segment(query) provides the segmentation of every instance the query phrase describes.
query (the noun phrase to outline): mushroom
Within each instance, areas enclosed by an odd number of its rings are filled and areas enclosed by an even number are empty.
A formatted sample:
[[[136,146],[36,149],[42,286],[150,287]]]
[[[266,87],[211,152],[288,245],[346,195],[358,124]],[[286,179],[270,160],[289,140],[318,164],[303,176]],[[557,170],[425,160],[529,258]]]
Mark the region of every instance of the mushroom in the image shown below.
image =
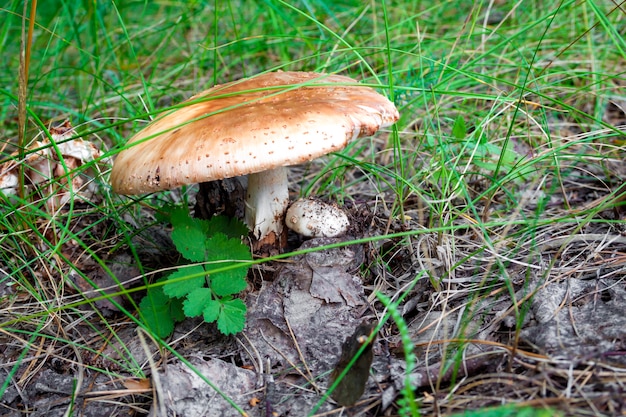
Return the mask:
[[[248,175],[248,185],[245,204],[245,220],[257,240],[257,249],[264,244],[276,245],[281,239],[285,212],[288,204],[288,186],[286,166],[304,163],[325,154],[342,149],[351,141],[362,136],[371,136],[382,127],[393,124],[399,117],[398,111],[390,101],[371,88],[358,85],[356,81],[344,76],[307,72],[273,72],[213,87],[194,96],[175,109],[161,115],[153,122],[130,139],[126,148],[117,155],[111,174],[111,183],[114,191],[121,194],[137,194],[175,188],[182,185]]]
[[[102,159],[102,152],[92,143],[79,138],[71,139],[76,133],[70,123],[66,121],[61,125],[49,128],[50,139],[46,138],[35,141],[28,147],[24,161],[18,161],[16,152],[11,155],[12,159],[0,165],[0,192],[9,195],[17,195],[19,166],[23,164],[26,185],[37,189],[41,196],[46,202],[46,206],[51,213],[76,198],[93,201],[97,194],[97,185],[88,178],[93,178],[96,173],[91,171],[97,168],[97,164],[85,165],[89,162],[101,160],[106,163],[106,158]]]
[[[336,237],[345,233],[350,225],[347,215],[335,205],[328,204],[316,199],[299,199],[292,203],[287,210],[286,215],[286,223],[287,227],[295,232],[307,237]]]

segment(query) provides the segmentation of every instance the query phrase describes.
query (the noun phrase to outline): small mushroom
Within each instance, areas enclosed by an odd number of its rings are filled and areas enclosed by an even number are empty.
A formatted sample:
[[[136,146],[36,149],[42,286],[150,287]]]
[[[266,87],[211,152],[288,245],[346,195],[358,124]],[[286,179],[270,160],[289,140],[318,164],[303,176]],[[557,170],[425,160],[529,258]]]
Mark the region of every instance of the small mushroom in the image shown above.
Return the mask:
[[[286,166],[303,163],[328,153],[342,149],[351,141],[359,137],[372,135],[382,127],[393,124],[400,117],[393,103],[369,87],[361,86],[354,80],[344,76],[305,72],[273,72],[213,87],[191,98],[175,110],[165,113],[129,140],[128,147],[119,153],[111,173],[111,183],[114,190],[121,194],[135,194],[175,188],[182,185],[211,181],[248,174],[248,188],[246,196],[245,219],[257,240],[257,249],[266,243],[277,247],[281,242],[284,218],[288,202],[288,187]]]
[[[95,183],[87,177],[94,177],[95,172],[90,172],[97,164],[91,167],[83,165],[89,162],[99,160],[106,162],[106,158],[102,159],[102,152],[92,143],[79,138],[71,139],[76,133],[70,123],[66,121],[61,125],[49,128],[50,138],[35,141],[28,147],[24,161],[17,161],[17,152],[11,155],[12,159],[0,165],[0,191],[7,195],[16,195],[19,184],[18,178],[19,166],[23,164],[26,185],[35,187],[46,201],[46,205],[51,212],[63,206],[76,197],[85,200],[93,200],[98,191]]]
[[[336,237],[345,233],[349,225],[349,221],[345,213],[335,205],[328,204],[316,199],[300,199],[291,204],[286,213],[286,226],[295,232],[307,237]]]

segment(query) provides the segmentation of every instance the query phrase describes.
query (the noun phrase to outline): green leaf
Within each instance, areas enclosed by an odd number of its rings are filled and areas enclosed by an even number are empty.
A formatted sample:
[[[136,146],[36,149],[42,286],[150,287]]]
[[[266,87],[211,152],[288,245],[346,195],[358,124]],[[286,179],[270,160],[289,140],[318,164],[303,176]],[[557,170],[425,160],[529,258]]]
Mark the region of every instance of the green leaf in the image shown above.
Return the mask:
[[[248,233],[247,226],[235,219],[217,216],[208,221],[191,218],[186,207],[169,207],[164,210],[163,218],[169,220],[173,227],[171,237],[178,251],[186,258],[194,262],[207,262],[202,265],[198,264],[180,268],[167,276],[165,285],[153,297],[156,301],[145,305],[147,320],[163,328],[158,330],[163,334],[172,334],[174,320],[202,315],[205,321],[209,323],[217,321],[218,330],[227,335],[241,331],[245,324],[246,305],[239,299],[233,300],[230,295],[240,292],[247,286],[246,277],[252,258],[249,248],[241,242],[241,236]],[[235,266],[240,266],[227,271],[215,272],[210,271]],[[211,285],[207,289],[207,276]]]
[[[476,166],[485,170],[494,171],[498,165],[498,159],[501,159],[500,167],[504,173],[510,172],[514,167],[517,160],[520,156],[514,150],[510,144],[505,148],[495,144],[489,143],[478,145],[476,153],[477,158],[473,161]]]
[[[246,236],[248,233],[248,227],[242,222],[236,218],[232,218],[225,216],[213,216],[208,222],[208,227],[207,236],[212,236],[218,233],[222,233],[231,238],[235,238],[240,240],[242,236]]]
[[[203,288],[198,288],[188,294],[186,299],[183,305],[184,312],[187,317],[194,317],[202,315],[206,307],[212,300],[212,292],[209,288],[201,287]]]
[[[467,131],[466,125],[464,119],[459,115],[456,119],[453,126],[452,130],[452,134],[455,138],[459,139],[463,139],[466,137]]]
[[[504,165],[511,169],[514,167],[518,159],[522,158],[513,148],[513,147],[510,141],[507,146],[501,150],[501,157]]]
[[[163,286],[163,292],[170,297],[183,297],[195,290],[195,289],[203,287],[206,282],[206,271],[202,265],[192,265],[188,267],[180,268],[176,271],[168,276],[167,279],[168,283]],[[198,275],[199,276],[191,277],[194,275]]]
[[[224,233],[218,233],[206,241],[207,253],[207,261],[213,262],[206,267],[210,278],[210,286],[217,296],[223,296],[237,293],[246,288],[246,277],[249,266],[246,261],[252,260],[250,249],[238,239],[229,239]],[[241,267],[221,272],[211,272],[211,270],[227,267],[235,265],[241,265]]]
[[[215,322],[218,318],[220,314],[221,309],[221,305],[219,301],[215,300],[210,300],[206,305],[203,312],[203,317],[205,322],[210,323]]]
[[[239,299],[232,299],[229,295],[219,300],[209,299],[206,303],[203,312],[203,317],[205,322],[210,323],[217,321],[218,330],[225,335],[233,334],[242,331],[245,325],[246,307],[244,302]]]
[[[168,203],[166,203],[157,210],[154,214],[156,220],[161,223],[171,223],[171,212],[178,208],[174,204]]]
[[[173,205],[175,204],[169,204],[163,207],[163,209],[166,210],[168,217],[168,221],[174,226],[184,224],[187,220],[191,218],[187,205],[181,204]]]
[[[163,293],[162,287],[150,288],[139,304],[139,309],[140,317],[147,327],[153,331],[159,337],[164,338],[168,336],[173,332],[174,326],[174,321],[171,314],[171,299]]]
[[[172,240],[176,247],[183,257],[193,262],[201,262],[205,260],[205,255],[206,251],[205,242],[207,237],[208,227],[208,221],[190,217],[188,212],[177,210],[171,214],[171,220],[173,228],[171,235]]]
[[[245,325],[246,312],[247,310],[244,302],[240,299],[227,299],[229,298],[221,300],[221,311],[217,320],[218,330],[225,335],[234,334],[242,331]]]
[[[183,321],[186,317],[184,313],[183,306],[183,299],[177,298],[170,298],[170,314],[174,322],[179,322]]]

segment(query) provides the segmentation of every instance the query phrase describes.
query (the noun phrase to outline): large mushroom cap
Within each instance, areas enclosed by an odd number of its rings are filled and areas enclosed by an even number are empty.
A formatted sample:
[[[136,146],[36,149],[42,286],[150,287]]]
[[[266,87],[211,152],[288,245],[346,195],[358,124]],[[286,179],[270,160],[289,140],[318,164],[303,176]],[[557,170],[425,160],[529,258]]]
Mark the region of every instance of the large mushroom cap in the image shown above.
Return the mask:
[[[373,135],[380,127],[394,123],[399,117],[397,110],[391,102],[371,88],[356,85],[356,80],[343,76],[303,72],[274,72],[214,87],[191,98],[178,109],[164,114],[129,140],[129,147],[118,154],[111,175],[113,190],[122,194],[135,194],[175,188],[182,185],[202,182],[259,172],[283,166],[303,163],[325,154],[342,149],[356,137]]]

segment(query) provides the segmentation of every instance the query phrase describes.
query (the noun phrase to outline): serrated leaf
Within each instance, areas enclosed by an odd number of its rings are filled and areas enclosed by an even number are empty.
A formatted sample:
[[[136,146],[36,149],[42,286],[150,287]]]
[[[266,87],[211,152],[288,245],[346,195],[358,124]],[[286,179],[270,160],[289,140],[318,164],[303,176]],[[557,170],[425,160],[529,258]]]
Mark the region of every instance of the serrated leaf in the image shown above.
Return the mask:
[[[220,314],[221,309],[221,305],[219,301],[215,300],[210,300],[206,305],[203,312],[203,317],[205,322],[210,323],[215,322],[218,318]]]
[[[205,242],[207,236],[202,232],[200,228],[190,224],[175,226],[171,234],[171,238],[179,253],[185,258],[193,262],[201,262],[205,260],[206,249]]]
[[[146,325],[150,329],[159,337],[164,338],[168,336],[173,332],[174,326],[174,321],[170,313],[171,299],[164,294],[161,287],[148,289],[147,293],[138,305],[141,319]]]
[[[230,239],[222,233],[218,233],[206,241],[207,253],[207,261],[212,263],[206,265],[207,272],[209,272],[210,284],[211,289],[219,296],[223,296],[237,293],[245,289],[247,284],[245,279],[250,265],[241,265],[244,262],[252,260],[250,249],[238,239]],[[226,267],[240,264],[241,267],[219,272],[210,272],[213,270]]]
[[[213,216],[208,222],[208,227],[207,236],[212,236],[218,233],[222,233],[231,238],[240,239],[248,234],[248,227],[242,222],[236,218],[233,218],[225,216]]]
[[[178,270],[168,276],[167,279],[168,283],[163,286],[163,292],[170,297],[183,297],[195,290],[204,286],[206,282],[206,271],[202,265],[191,265],[191,266],[178,269]]]
[[[167,214],[170,222],[173,226],[181,225],[185,223],[192,218],[190,214],[188,206],[184,204],[178,204],[176,205],[172,204],[164,206],[164,210],[167,210]]]
[[[184,313],[188,317],[194,317],[202,315],[206,307],[212,300],[212,291],[208,288],[203,287],[196,289],[188,294],[183,304]]]
[[[177,210],[171,213],[171,220],[173,228],[171,235],[172,240],[176,247],[183,257],[193,262],[200,262],[205,260],[205,254],[206,250],[205,243],[207,237],[208,227],[208,221],[190,217],[188,211],[184,210]]]
[[[246,311],[247,311],[245,303],[240,299],[221,300],[221,311],[217,320],[218,330],[225,335],[234,334],[242,331],[245,325]]]
[[[211,276],[211,287],[217,296],[222,296],[236,294],[244,290],[247,286],[247,281],[244,279],[247,272],[247,268],[241,268],[239,269],[232,270],[225,272],[217,273]],[[236,271],[244,271],[243,276],[235,276]]]
[[[165,203],[160,209],[156,211],[154,215],[156,220],[163,223],[171,223],[172,213],[178,210],[185,210],[182,206],[171,203]]]

